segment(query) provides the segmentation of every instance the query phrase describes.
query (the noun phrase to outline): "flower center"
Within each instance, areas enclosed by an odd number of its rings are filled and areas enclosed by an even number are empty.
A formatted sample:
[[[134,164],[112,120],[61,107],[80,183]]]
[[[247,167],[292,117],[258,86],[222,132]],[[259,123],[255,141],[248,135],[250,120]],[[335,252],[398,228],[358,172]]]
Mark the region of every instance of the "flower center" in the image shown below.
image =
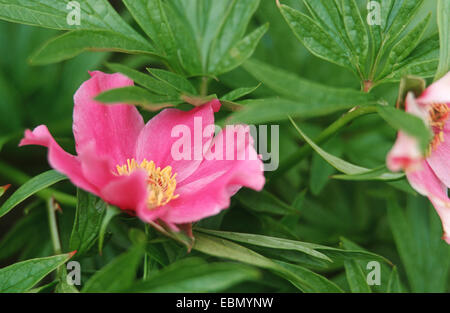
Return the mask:
[[[172,175],[172,169],[169,165],[163,168],[157,167],[153,161],[148,162],[145,158],[140,164],[133,157],[131,160],[127,158],[127,164],[116,166],[118,176],[119,175],[129,175],[138,169],[145,170],[148,175],[147,180],[148,196],[147,203],[150,210],[166,204],[171,200],[178,198],[179,195],[174,195],[176,187],[176,173]]]
[[[429,115],[431,123],[432,128],[434,133],[434,137],[430,144],[429,150],[429,154],[439,146],[444,140],[444,134],[443,130],[446,122],[450,116],[450,111],[446,103],[434,103],[429,111]]]

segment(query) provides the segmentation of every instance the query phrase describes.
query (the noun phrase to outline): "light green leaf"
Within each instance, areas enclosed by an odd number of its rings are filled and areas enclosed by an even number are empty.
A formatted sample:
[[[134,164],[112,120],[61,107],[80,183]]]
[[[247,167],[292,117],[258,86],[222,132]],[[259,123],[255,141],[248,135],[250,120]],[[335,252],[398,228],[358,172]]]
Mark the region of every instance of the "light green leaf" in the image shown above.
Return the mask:
[[[221,100],[232,101],[236,100],[254,92],[260,85],[260,84],[254,87],[242,87],[231,91],[220,98]]]
[[[173,106],[183,101],[178,99],[171,96],[156,95],[151,93],[145,89],[135,86],[126,87],[111,89],[100,94],[95,98],[98,101],[111,104],[124,103],[128,104],[139,105],[148,110],[155,111],[165,107]]]
[[[356,175],[367,174],[373,171],[369,169],[355,165],[328,153],[315,144],[295,123],[292,118],[289,119],[297,131],[306,142],[321,156],[331,165],[338,170],[348,175]],[[368,176],[372,179],[381,180],[389,180],[398,179],[397,174],[384,172],[375,177]]]
[[[128,289],[136,278],[136,273],[144,252],[144,250],[142,246],[137,245],[132,247],[131,249],[117,257],[104,267],[98,271],[87,281],[82,290],[82,292],[88,293],[97,292],[115,292]]]
[[[347,280],[349,284],[352,293],[370,293],[371,291],[370,287],[367,285],[366,278],[361,268],[356,261],[352,260],[344,262]]]
[[[450,2],[447,0],[437,0],[437,15],[440,38],[440,60],[437,72],[435,78],[437,80],[447,74],[450,70],[450,23],[449,19],[450,13]]]
[[[395,129],[404,131],[418,140],[422,149],[422,152],[426,150],[432,138],[431,130],[424,124],[423,120],[416,116],[389,106],[378,106],[378,112],[383,119],[391,125]]]
[[[286,250],[292,250],[301,252],[310,255],[314,257],[332,262],[330,258],[323,254],[311,248],[311,244],[299,241],[291,240],[286,239],[253,234],[219,231],[196,228],[196,230],[201,232],[220,237],[231,240],[259,246],[277,249]]]
[[[102,221],[106,211],[107,204],[99,198],[78,188],[77,197],[77,206],[75,215],[75,219],[70,239],[70,245],[69,243],[70,250],[77,250],[78,255],[82,255],[88,251],[94,244],[98,237]]]
[[[38,192],[60,181],[67,179],[65,175],[59,173],[53,170],[50,170],[34,177],[28,181],[16,190],[3,204],[0,208],[0,217],[6,214],[17,205],[29,197]]]
[[[16,293],[25,292],[29,290],[51,272],[66,262],[72,257],[73,253],[63,254],[49,257],[39,258],[16,263],[7,267],[0,269],[0,293]]]
[[[73,57],[85,51],[112,51],[133,54],[144,54],[155,55],[153,48],[149,43],[142,42],[122,34],[107,30],[75,30],[54,38],[50,40],[31,56],[30,62],[35,65],[43,65],[62,61]]]

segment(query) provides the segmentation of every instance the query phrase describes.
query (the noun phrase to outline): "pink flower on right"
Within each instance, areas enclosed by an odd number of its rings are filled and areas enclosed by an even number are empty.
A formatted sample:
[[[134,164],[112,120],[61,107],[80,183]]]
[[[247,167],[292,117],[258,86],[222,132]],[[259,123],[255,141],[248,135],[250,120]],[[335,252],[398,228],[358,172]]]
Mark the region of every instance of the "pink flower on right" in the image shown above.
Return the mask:
[[[404,170],[411,185],[416,191],[425,196],[432,202],[442,222],[444,233],[442,238],[450,245],[450,198],[448,197],[447,190],[450,186],[450,72],[438,81],[434,83],[425,90],[420,97],[415,98],[413,94],[409,93],[405,101],[405,110],[409,113],[413,114],[419,117],[432,129],[434,136],[426,155],[424,156],[416,139],[401,131],[398,132],[397,139],[393,147],[387,156],[387,166],[392,171]]]

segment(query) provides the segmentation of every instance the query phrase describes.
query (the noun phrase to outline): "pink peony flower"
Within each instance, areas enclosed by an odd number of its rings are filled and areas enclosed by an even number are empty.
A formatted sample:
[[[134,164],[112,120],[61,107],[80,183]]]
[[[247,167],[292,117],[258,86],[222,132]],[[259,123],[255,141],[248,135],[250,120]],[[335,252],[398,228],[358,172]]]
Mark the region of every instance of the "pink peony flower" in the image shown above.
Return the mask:
[[[107,74],[98,71],[90,73],[92,77],[81,85],[74,96],[73,129],[76,145],[77,156],[67,153],[57,144],[45,125],[38,126],[33,131],[27,130],[19,146],[30,145],[40,145],[48,148],[48,159],[51,166],[68,177],[77,186],[100,197],[107,202],[136,214],[144,221],[154,221],[161,220],[176,230],[176,224],[190,223],[215,214],[229,206],[231,196],[244,186],[260,191],[264,185],[263,164],[252,145],[253,141],[246,125],[236,127],[247,135],[245,140],[236,140],[231,143],[222,139],[236,136],[230,128],[226,128],[216,136],[210,131],[206,136],[202,131],[214,124],[214,113],[220,109],[220,102],[215,100],[191,110],[165,109],[145,124],[142,117],[134,106],[124,104],[104,105],[92,99],[99,94],[110,89],[133,85],[133,81],[120,74]],[[202,121],[201,138],[188,143],[190,151],[204,151],[199,158],[172,158],[172,146],[179,138],[172,137],[173,128],[182,125],[193,131],[199,120]],[[232,159],[207,158],[214,145],[216,150],[219,145],[232,151],[236,157]]]
[[[450,71],[447,75],[427,88],[419,98],[415,99],[412,93],[409,93],[405,102],[405,110],[410,113],[422,118],[434,133],[434,137],[425,156],[421,152],[417,140],[403,132],[399,131],[396,142],[387,157],[387,165],[390,170],[395,171],[402,169],[406,172],[407,178],[414,189],[421,194],[428,197],[433,204],[441,219],[444,231],[443,239],[450,245],[450,200],[447,194],[447,188],[450,187],[450,124],[449,120],[450,114]]]

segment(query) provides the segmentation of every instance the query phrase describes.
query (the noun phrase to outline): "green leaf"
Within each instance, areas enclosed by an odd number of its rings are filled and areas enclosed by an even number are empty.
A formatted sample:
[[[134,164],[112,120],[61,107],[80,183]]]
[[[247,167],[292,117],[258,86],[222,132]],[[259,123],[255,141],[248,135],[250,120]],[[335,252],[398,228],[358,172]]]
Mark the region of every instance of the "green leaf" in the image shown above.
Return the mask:
[[[175,73],[159,69],[151,68],[146,68],[155,78],[160,80],[164,84],[172,88],[173,88],[181,93],[186,93],[190,95],[196,95],[197,93],[193,85],[184,77]]]
[[[248,266],[240,264],[230,263],[212,263],[189,266],[183,259],[174,263],[153,275],[147,280],[136,284],[130,288],[127,292],[169,292],[173,293],[194,292],[219,292],[245,281],[258,279],[260,275],[259,271]]]
[[[37,51],[30,57],[30,62],[35,65],[44,65],[62,61],[73,57],[85,51],[112,51],[133,54],[145,54],[154,55],[155,53],[152,46],[148,43],[142,42],[128,36],[108,30],[75,30],[51,39],[47,42]]]
[[[384,66],[384,70],[382,72],[379,76],[382,77],[386,76],[395,69],[398,68],[399,64],[409,56],[411,52],[415,49],[421,40],[426,30],[429,23],[431,16],[430,12],[425,19],[418,24],[410,31],[400,40],[396,43],[390,51],[388,58]]]
[[[131,79],[136,83],[156,94],[163,95],[171,96],[174,98],[179,98],[180,92],[171,86],[147,74],[138,71],[131,68],[118,63],[107,63],[106,66],[110,69],[115,72],[119,72],[123,74]]]
[[[354,174],[350,175],[342,174],[333,175],[332,178],[337,179],[343,180],[358,181],[373,180],[377,180],[381,177],[383,177],[383,180],[397,180],[401,179],[405,177],[405,173],[392,173],[387,169],[385,165],[380,166],[380,167],[370,170],[367,172],[359,174]]]
[[[104,267],[98,271],[87,281],[82,290],[83,293],[102,292],[117,292],[129,288],[135,279],[137,270],[142,258],[144,251],[143,247],[139,245],[131,247],[133,248],[117,257]]]
[[[418,140],[422,151],[426,150],[432,138],[431,130],[426,126],[422,119],[416,116],[389,106],[378,106],[378,112],[383,119],[390,125],[395,129],[404,131]]]
[[[70,250],[77,250],[78,255],[80,256],[87,252],[94,244],[98,237],[102,221],[106,211],[107,204],[99,198],[87,192],[78,189],[77,194],[77,206],[75,215],[75,219],[70,239],[70,245],[69,243]]]
[[[72,257],[73,253],[69,253],[48,257],[38,258],[16,263],[7,267],[0,269],[0,293],[13,293],[25,292],[29,290],[51,272],[53,271],[66,262]]]
[[[268,24],[264,24],[242,39],[233,46],[226,55],[222,58],[220,62],[215,68],[212,73],[217,75],[228,72],[232,70],[243,63],[247,59],[252,55],[258,43],[262,37],[267,31],[269,26]]]
[[[315,144],[295,123],[292,118],[289,119],[297,131],[306,142],[323,158],[331,165],[338,170],[348,175],[358,175],[367,174],[373,171],[369,169],[355,165],[339,158],[328,153]],[[388,172],[383,172],[378,175],[374,177],[371,175],[367,176],[371,179],[380,180],[393,180],[401,178],[401,174],[397,174]]]
[[[234,260],[273,271],[275,273],[288,280],[295,286],[301,290],[307,292],[326,292],[328,291],[337,292],[341,291],[335,284],[329,281],[325,277],[320,278],[320,284],[317,283],[317,277],[321,276],[299,266],[294,266],[296,270],[290,267],[286,267],[263,256],[247,248],[226,240],[213,237],[196,232],[195,235],[196,240],[193,248],[201,252],[218,257]],[[313,275],[316,279],[310,279]]]
[[[203,229],[196,228],[196,230],[205,233],[227,239],[231,240],[259,246],[277,249],[286,250],[292,250],[301,252],[312,256],[321,259],[326,260],[331,262],[331,259],[322,253],[321,253],[313,249],[311,244],[304,242],[279,238],[260,235],[243,233],[231,232],[219,231]]]
[[[34,177],[28,181],[16,190],[3,204],[0,208],[0,217],[6,214],[12,209],[20,203],[29,197],[38,192],[54,184],[68,178],[64,175],[59,173],[53,170],[50,170]]]
[[[438,216],[427,199],[409,196],[407,201],[406,210],[402,209],[394,198],[388,198],[388,219],[391,230],[393,234],[396,246],[406,272],[410,287],[412,292],[446,292],[448,283],[448,276],[450,268],[450,247],[441,239],[442,231],[441,223]]]
[[[99,253],[102,254],[103,244],[107,228],[111,220],[117,215],[121,213],[121,210],[116,207],[107,205],[106,212],[101,223],[101,224],[99,232],[99,236],[98,243]]]
[[[364,74],[369,51],[369,35],[367,30],[365,26],[365,20],[364,22],[361,16],[361,13],[355,0],[341,0],[341,4],[343,19],[345,27],[346,32],[350,43],[352,44],[354,57],[356,58],[355,63],[360,69],[361,77],[364,77]]]
[[[221,100],[232,101],[236,100],[254,92],[260,85],[260,84],[254,87],[243,87],[235,89],[224,95],[220,98]]]
[[[435,78],[437,80],[447,74],[450,70],[450,23],[449,19],[450,13],[450,2],[446,0],[437,0],[437,15],[438,23],[440,38],[440,60],[437,72]]]
[[[108,90],[102,93],[95,97],[95,100],[108,104],[126,103],[127,104],[139,105],[148,110],[155,111],[160,110],[161,108],[173,106],[181,102],[180,100],[172,96],[167,96],[157,95],[153,94],[145,89],[137,86],[129,86],[127,87],[117,88]]]
[[[280,5],[279,7],[282,15],[295,35],[311,53],[330,62],[346,67],[353,68],[348,57],[348,52],[341,46],[339,44],[319,23],[302,13],[285,5]]]
[[[347,280],[349,284],[352,293],[370,293],[371,291],[370,287],[367,284],[365,275],[361,268],[357,262],[353,260],[344,261],[344,265],[346,273]]]
[[[393,266],[395,267],[393,268],[390,276],[389,279],[387,290],[388,293],[400,293],[405,292],[400,280],[399,273],[398,275],[397,267]]]
[[[274,214],[278,215],[295,214],[299,213],[292,207],[278,198],[274,195],[266,190],[264,190],[257,192],[250,190],[244,190],[237,196],[240,202],[246,207],[257,212],[262,212]]]

